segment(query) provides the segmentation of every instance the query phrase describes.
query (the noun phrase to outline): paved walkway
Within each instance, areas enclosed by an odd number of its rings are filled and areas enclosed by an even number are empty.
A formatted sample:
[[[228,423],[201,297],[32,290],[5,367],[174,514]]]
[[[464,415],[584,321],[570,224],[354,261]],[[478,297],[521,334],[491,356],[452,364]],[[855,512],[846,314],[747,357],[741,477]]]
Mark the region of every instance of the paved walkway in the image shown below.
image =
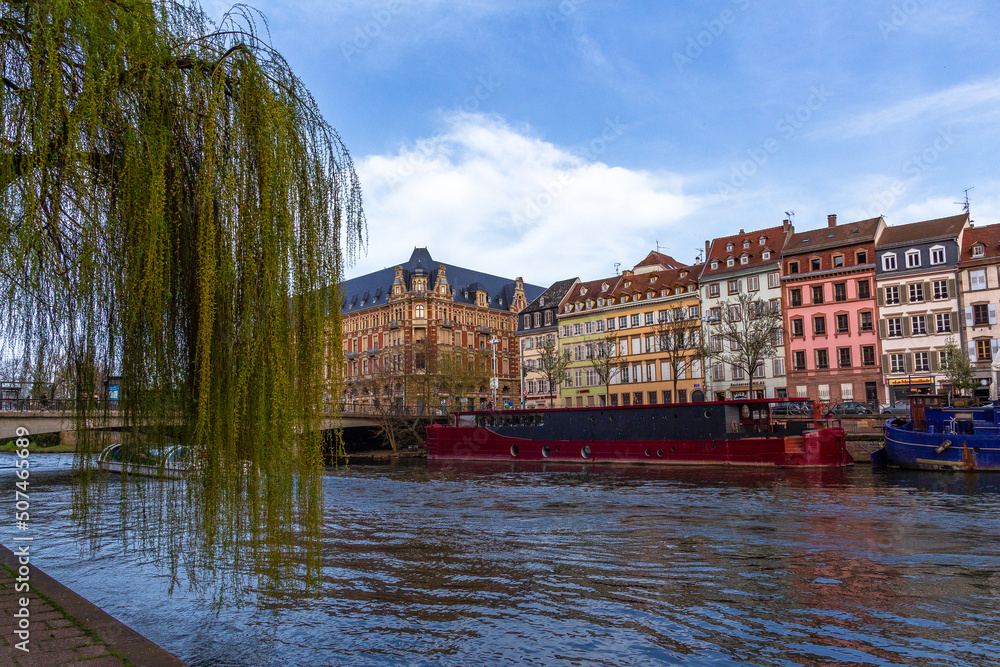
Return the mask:
[[[86,667],[116,667],[130,665],[137,667],[184,667],[184,663],[129,628],[71,590],[60,584],[31,564],[29,575],[31,590],[27,593],[15,591],[18,563],[13,552],[0,545],[0,667],[15,665],[19,667],[46,667],[79,664]],[[18,619],[13,615],[20,610],[19,599],[26,596],[29,600],[29,653],[15,647],[22,640],[16,634]]]

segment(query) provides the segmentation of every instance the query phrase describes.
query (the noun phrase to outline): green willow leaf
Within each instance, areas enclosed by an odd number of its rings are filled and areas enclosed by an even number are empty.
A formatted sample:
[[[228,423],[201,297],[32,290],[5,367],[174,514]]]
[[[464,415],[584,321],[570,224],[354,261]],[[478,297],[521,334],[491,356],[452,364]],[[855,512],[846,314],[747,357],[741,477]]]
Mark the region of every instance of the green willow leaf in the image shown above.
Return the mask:
[[[339,395],[335,369],[341,362],[338,284],[343,266],[367,240],[359,182],[347,149],[282,57],[266,42],[266,20],[240,5],[215,27],[195,4],[130,0],[12,1],[0,4],[0,245],[0,325],[6,347],[27,359],[59,351],[78,397],[97,395],[108,375],[120,375],[120,405],[116,416],[88,401],[78,401],[80,472],[85,491],[93,480],[91,463],[108,440],[89,427],[122,417],[121,441],[140,451],[180,442],[192,449],[196,467],[180,498],[167,481],[158,500],[181,505],[141,516],[177,513],[195,529],[161,536],[176,551],[180,534],[199,541],[186,558],[224,554],[264,565],[277,575],[300,537],[316,541],[322,512],[319,477],[323,466],[322,394]],[[86,492],[78,508],[85,521],[92,499]]]

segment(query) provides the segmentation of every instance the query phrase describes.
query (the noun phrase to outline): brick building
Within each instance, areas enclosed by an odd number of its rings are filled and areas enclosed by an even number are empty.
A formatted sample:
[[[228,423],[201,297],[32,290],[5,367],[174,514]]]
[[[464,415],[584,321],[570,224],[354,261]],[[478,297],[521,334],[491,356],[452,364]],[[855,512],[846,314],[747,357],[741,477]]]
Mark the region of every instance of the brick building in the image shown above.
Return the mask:
[[[519,402],[520,377],[516,339],[517,315],[545,289],[524,283],[521,278],[509,279],[435,261],[426,248],[416,248],[407,262],[346,281],[342,287],[342,342],[345,355],[345,393],[341,400],[347,409],[385,402],[430,411],[452,408],[485,408],[491,396],[489,382],[495,342],[498,399]]]

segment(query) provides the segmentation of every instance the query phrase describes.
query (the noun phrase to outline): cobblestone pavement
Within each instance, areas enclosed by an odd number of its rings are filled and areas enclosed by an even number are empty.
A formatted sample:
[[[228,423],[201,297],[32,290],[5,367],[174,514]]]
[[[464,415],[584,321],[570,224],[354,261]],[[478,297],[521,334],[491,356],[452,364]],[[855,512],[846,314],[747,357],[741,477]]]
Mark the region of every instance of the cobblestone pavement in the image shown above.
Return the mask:
[[[54,580],[32,563],[22,566],[14,552],[0,545],[0,667],[50,667],[79,664],[88,667],[98,667],[131,665],[135,667],[186,667],[185,663],[147,639],[59,582]],[[28,598],[28,653],[16,647],[23,639],[16,634],[20,629],[20,620],[15,614],[19,613],[23,596]],[[31,591],[21,593],[15,589],[22,567],[27,567]]]
[[[95,635],[87,631],[72,617],[56,608],[35,591],[19,592],[15,591],[16,575],[7,567],[0,564],[0,654],[0,666],[15,665],[22,667],[71,665],[83,660],[88,667],[122,666],[129,664],[114,652]],[[29,601],[29,653],[15,647],[21,640],[15,633],[18,620],[14,615],[20,608],[19,599],[26,597]]]

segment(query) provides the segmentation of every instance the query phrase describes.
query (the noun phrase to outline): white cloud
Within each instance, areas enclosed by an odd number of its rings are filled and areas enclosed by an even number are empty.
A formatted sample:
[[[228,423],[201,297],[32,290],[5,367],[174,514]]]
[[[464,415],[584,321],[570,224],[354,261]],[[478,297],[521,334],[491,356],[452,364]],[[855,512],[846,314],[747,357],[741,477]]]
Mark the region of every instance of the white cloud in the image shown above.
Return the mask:
[[[836,135],[842,138],[853,138],[880,134],[892,127],[908,123],[920,119],[923,127],[930,120],[955,122],[958,117],[986,104],[994,105],[1000,98],[1000,79],[990,79],[983,81],[962,84],[943,90],[894,103],[882,109],[859,115],[848,120],[834,130],[822,133],[826,135]],[[996,118],[995,106],[986,111],[990,116]],[[978,118],[984,110],[980,109],[973,114]]]
[[[675,234],[690,234],[678,225],[701,207],[701,199],[684,195],[680,176],[608,166],[593,156],[580,155],[512,128],[500,120],[479,115],[452,114],[441,133],[391,154],[366,156],[358,163],[372,245],[349,274],[357,275],[405,261],[415,246],[427,246],[435,259],[510,277],[520,276],[541,286],[574,275],[588,280],[614,273],[614,261],[628,267],[641,260],[659,239],[662,243]],[[588,147],[594,151],[621,134],[609,130]]]

